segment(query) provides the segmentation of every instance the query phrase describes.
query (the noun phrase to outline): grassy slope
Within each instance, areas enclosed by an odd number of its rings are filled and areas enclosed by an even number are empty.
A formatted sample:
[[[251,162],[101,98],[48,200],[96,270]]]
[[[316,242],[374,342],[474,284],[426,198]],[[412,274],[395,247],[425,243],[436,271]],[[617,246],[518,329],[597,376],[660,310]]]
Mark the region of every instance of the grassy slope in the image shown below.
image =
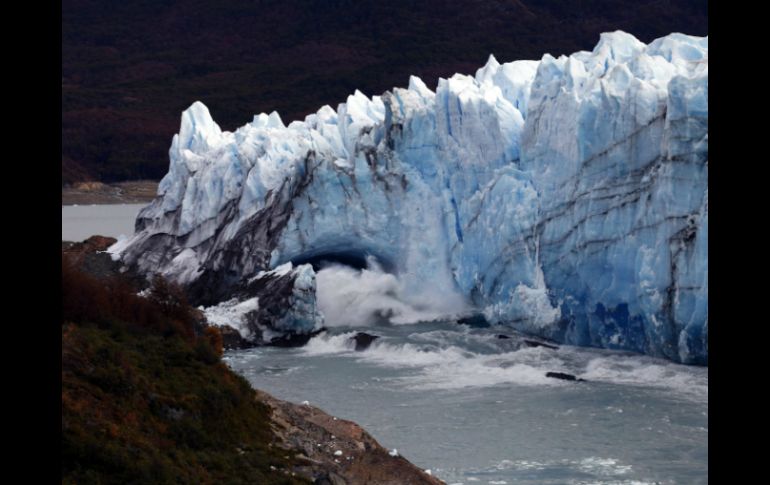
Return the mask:
[[[224,129],[231,130],[249,121],[254,113],[278,110],[286,122],[301,118],[325,104],[335,106],[356,88],[371,96],[395,86],[405,86],[410,74],[419,75],[433,87],[438,76],[447,77],[456,72],[473,73],[493,52],[501,62],[519,59],[538,59],[546,52],[557,55],[594,47],[601,32],[623,29],[646,42],[675,30],[694,35],[707,35],[707,0],[469,0],[465,1],[429,0],[418,2],[403,0],[247,0],[64,0],[62,7],[62,181],[71,182],[91,178],[107,182],[126,179],[159,179],[168,169],[167,151],[173,134],[178,130],[180,113],[196,99],[205,102]]]
[[[245,380],[232,372],[220,361],[221,339],[216,332],[201,332],[195,328],[195,312],[186,306],[178,291],[158,281],[149,300],[137,297],[127,284],[114,280],[96,280],[83,274],[63,260],[62,283],[63,298],[62,325],[62,483],[127,483],[232,483],[289,484],[305,483],[282,472],[294,466],[290,453],[270,444],[274,441],[267,406],[256,401],[254,392]]]

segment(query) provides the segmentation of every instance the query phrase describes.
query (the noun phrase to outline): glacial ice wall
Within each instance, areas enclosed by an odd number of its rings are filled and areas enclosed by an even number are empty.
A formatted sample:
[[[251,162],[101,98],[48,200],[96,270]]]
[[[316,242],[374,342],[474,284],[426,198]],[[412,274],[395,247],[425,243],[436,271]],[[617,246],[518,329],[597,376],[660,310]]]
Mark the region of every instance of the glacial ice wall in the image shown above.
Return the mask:
[[[172,140],[169,172],[160,183],[157,199],[138,215],[135,235],[112,248],[124,261],[146,272],[161,272],[187,285],[196,300],[210,305],[228,299],[228,289],[262,271],[290,262],[299,264],[314,260],[374,257],[382,267],[396,274],[415,306],[439,297],[456,302],[456,309],[476,308],[490,321],[568,343],[639,351],[689,363],[707,363],[708,253],[708,39],[672,34],[646,45],[625,32],[604,33],[592,52],[499,64],[493,56],[474,76],[459,75],[440,80],[434,92],[414,76],[407,85],[370,98],[357,91],[335,110],[327,105],[303,120],[285,125],[277,113],[261,114],[233,133],[222,131],[199,101],[183,113],[180,131]]]
[[[522,138],[522,169],[531,174],[540,195],[539,241],[541,263],[552,298],[561,302],[563,334],[557,335],[563,341],[584,345],[638,349],[687,362],[705,362],[707,343],[703,333],[707,320],[708,285],[707,276],[708,96],[707,40],[674,34],[645,45],[629,36],[617,33],[603,36],[593,53],[579,53],[564,59],[543,58],[539,69],[550,74],[536,79],[531,89],[529,116]],[[575,121],[568,123],[553,123],[561,118]]]

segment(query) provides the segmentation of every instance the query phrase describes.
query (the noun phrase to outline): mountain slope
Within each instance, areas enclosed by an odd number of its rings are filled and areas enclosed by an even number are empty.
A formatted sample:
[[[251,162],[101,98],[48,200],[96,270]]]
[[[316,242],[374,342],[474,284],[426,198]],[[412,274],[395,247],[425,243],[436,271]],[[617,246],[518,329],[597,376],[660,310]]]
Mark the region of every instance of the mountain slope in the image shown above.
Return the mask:
[[[601,32],[622,29],[646,42],[671,32],[707,35],[707,1],[683,0],[636,2],[625,0],[574,1],[557,0],[535,1],[492,0],[465,2],[443,0],[382,2],[374,0],[267,0],[206,2],[202,0],[127,1],[65,0],[62,5],[62,183],[91,179],[108,182],[127,179],[158,179],[166,172],[168,141],[178,126],[178,114],[196,98],[204,102],[224,128],[232,129],[256,112],[278,110],[286,121],[300,119],[324,104],[333,104],[358,88],[369,96],[406,83],[409,75],[418,75],[432,87],[438,78],[475,69],[492,53],[500,60],[539,59],[543,53],[566,54],[595,45]]]

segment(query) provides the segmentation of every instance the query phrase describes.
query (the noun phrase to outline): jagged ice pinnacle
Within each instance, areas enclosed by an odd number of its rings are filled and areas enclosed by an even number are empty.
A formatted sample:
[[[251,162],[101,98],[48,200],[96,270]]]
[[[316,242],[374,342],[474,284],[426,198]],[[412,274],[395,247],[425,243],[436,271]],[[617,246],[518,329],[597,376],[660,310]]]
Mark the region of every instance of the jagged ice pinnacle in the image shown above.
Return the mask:
[[[169,171],[160,184],[157,198],[138,215],[135,235],[111,248],[115,256],[145,272],[161,272],[186,285],[195,299],[209,306],[229,299],[231,289],[260,273],[290,262],[302,266],[303,331],[309,328],[307,315],[322,321],[306,295],[315,288],[314,270],[302,264],[322,257],[373,257],[396,276],[416,301],[449,297],[484,314],[487,320],[567,343],[639,351],[688,363],[708,363],[708,39],[673,33],[646,45],[624,32],[604,33],[592,52],[501,64],[493,57],[473,76],[456,74],[431,90],[416,76],[407,85],[370,98],[357,91],[335,110],[328,106],[286,127],[277,113],[261,114],[234,132],[223,132],[200,101],[183,112],[180,131],[172,140]]]

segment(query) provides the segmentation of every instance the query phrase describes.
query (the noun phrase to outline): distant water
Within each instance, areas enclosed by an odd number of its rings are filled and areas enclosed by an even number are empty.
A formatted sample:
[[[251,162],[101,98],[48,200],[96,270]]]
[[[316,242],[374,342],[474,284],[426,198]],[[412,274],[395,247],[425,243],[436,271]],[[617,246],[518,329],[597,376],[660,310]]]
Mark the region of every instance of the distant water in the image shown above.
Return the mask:
[[[429,324],[369,326],[358,329],[383,336],[364,352],[355,352],[349,339],[355,329],[334,327],[329,334],[314,337],[306,347],[297,349],[265,348],[226,352],[226,362],[258,388],[293,402],[309,401],[333,415],[358,422],[381,443],[451,484],[706,484],[708,480],[708,368],[677,365],[667,361],[629,353],[563,346],[556,350],[539,347],[516,350],[511,341],[495,338],[506,329],[471,329],[449,321]],[[585,378],[589,382],[567,382],[544,377],[547,371],[567,372]]]
[[[62,206],[62,241],[81,241],[93,235],[99,235],[117,238],[121,235],[129,236],[134,234],[134,225],[137,214],[146,204],[118,204],[114,205],[86,205]]]

